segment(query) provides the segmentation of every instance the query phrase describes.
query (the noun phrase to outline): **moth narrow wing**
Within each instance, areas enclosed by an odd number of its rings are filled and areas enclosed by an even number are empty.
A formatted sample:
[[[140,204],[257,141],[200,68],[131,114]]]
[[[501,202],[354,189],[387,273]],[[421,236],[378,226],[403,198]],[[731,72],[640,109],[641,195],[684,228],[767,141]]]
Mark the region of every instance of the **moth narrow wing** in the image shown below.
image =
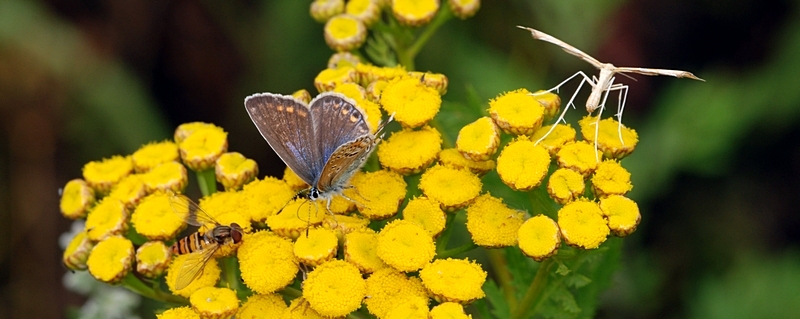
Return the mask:
[[[314,181],[315,173],[321,171],[324,161],[315,148],[307,146],[314,144],[314,128],[312,122],[312,116],[308,106],[304,103],[290,96],[267,93],[262,93],[249,96],[245,99],[245,107],[251,119],[261,134],[276,153],[299,177],[309,184]]]
[[[187,224],[200,227],[207,224],[220,225],[211,215],[206,212],[190,199],[184,195],[173,193],[169,198],[171,206],[176,213],[180,214],[184,211],[188,211],[188,215],[186,219]]]
[[[179,290],[184,288],[197,278],[206,265],[213,256],[219,246],[216,242],[212,242],[201,250],[190,254],[181,266],[177,275],[175,285],[175,290]]]
[[[560,40],[550,35],[545,33],[528,27],[518,26],[518,28],[528,30],[531,32],[533,38],[536,39],[552,43],[562,48],[566,52],[570,54],[578,57],[586,61],[594,66],[599,69],[603,68],[603,64],[594,58],[580,50],[567,43]]]
[[[688,78],[705,82],[706,81],[687,71],[676,70],[662,69],[643,68],[627,67],[618,67],[615,72],[622,73],[634,73],[653,76],[662,75],[671,76],[679,78]]]

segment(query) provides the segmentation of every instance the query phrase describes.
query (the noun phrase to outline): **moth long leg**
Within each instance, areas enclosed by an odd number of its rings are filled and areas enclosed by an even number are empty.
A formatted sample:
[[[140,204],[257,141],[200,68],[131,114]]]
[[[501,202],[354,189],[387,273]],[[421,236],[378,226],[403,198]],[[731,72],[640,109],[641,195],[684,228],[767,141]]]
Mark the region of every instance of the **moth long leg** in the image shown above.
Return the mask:
[[[571,104],[574,109],[577,109],[573,102],[577,95],[580,90],[585,83],[589,83],[593,88],[596,84],[596,82],[589,78],[586,74],[579,70],[578,72],[568,78],[568,80],[573,78],[578,75],[584,76],[582,80],[568,102],[564,107],[564,109],[555,123],[551,127],[545,135],[544,135],[535,142],[535,145],[537,145],[547,137],[555,129],[556,125],[562,122],[565,122],[564,117]],[[559,86],[565,82],[564,80]],[[532,95],[536,95],[534,92]]]
[[[622,146],[625,146],[621,131],[622,125],[622,117],[627,98],[628,91],[629,87],[626,85],[621,85],[619,91],[618,114],[617,112],[618,124],[618,135],[620,139]]]

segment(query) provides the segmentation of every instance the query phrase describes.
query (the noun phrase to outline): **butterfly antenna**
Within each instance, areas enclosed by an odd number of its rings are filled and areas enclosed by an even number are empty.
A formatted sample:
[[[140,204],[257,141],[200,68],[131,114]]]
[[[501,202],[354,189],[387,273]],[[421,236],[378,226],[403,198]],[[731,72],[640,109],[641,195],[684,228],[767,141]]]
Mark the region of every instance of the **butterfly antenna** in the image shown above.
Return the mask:
[[[308,198],[309,188],[302,190],[298,192],[288,201],[274,214],[278,214],[283,211],[288,204],[298,199],[302,198],[306,199]]]

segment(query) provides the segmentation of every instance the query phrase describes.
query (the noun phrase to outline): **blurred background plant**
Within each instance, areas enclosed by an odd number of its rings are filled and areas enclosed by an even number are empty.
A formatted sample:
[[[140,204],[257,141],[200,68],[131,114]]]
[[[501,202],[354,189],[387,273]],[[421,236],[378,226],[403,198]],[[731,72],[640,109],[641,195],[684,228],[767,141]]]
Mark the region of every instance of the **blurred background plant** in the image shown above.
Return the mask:
[[[797,1],[619,1],[544,0],[487,2],[473,19],[445,24],[418,55],[415,69],[447,74],[450,84],[445,100],[483,103],[501,92],[523,87],[533,90],[548,89],[579,69],[593,73],[591,66],[514,27],[523,24],[549,33],[604,61],[620,65],[690,70],[709,82],[701,84],[683,80],[635,76],[636,80],[618,79],[631,86],[624,122],[639,131],[640,146],[625,162],[636,186],[628,196],[637,201],[644,219],[637,232],[625,239],[621,266],[601,300],[598,317],[632,318],[667,317],[711,318],[792,317],[800,313],[795,297],[800,295],[800,213],[800,94],[795,80],[800,71],[800,8]],[[85,297],[65,289],[57,237],[71,227],[58,213],[58,188],[77,175],[84,163],[114,154],[129,154],[146,142],[168,138],[176,124],[194,121],[213,122],[229,131],[230,149],[239,150],[260,163],[262,175],[281,176],[284,165],[267,147],[242,108],[242,98],[254,92],[270,91],[288,94],[302,87],[312,91],[312,80],[333,53],[322,40],[322,25],[312,22],[307,1],[219,2],[180,0],[168,2],[38,1],[3,0],[0,4],[0,229],[0,317],[63,317],[68,309],[82,307]],[[462,125],[475,118],[462,118]]]

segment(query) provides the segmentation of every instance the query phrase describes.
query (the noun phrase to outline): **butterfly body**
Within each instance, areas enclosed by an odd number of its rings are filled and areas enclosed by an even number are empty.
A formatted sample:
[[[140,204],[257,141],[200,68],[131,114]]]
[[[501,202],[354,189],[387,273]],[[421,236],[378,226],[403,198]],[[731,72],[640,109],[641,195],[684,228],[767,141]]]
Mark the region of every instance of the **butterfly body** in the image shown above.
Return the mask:
[[[339,93],[323,93],[319,95],[308,104],[289,96],[267,93],[249,95],[245,100],[245,108],[261,134],[286,165],[310,186],[306,194],[310,200],[325,199],[329,202],[333,195],[340,194],[346,187],[351,176],[361,168],[380,140],[380,127],[374,135],[364,112],[354,101]]]

